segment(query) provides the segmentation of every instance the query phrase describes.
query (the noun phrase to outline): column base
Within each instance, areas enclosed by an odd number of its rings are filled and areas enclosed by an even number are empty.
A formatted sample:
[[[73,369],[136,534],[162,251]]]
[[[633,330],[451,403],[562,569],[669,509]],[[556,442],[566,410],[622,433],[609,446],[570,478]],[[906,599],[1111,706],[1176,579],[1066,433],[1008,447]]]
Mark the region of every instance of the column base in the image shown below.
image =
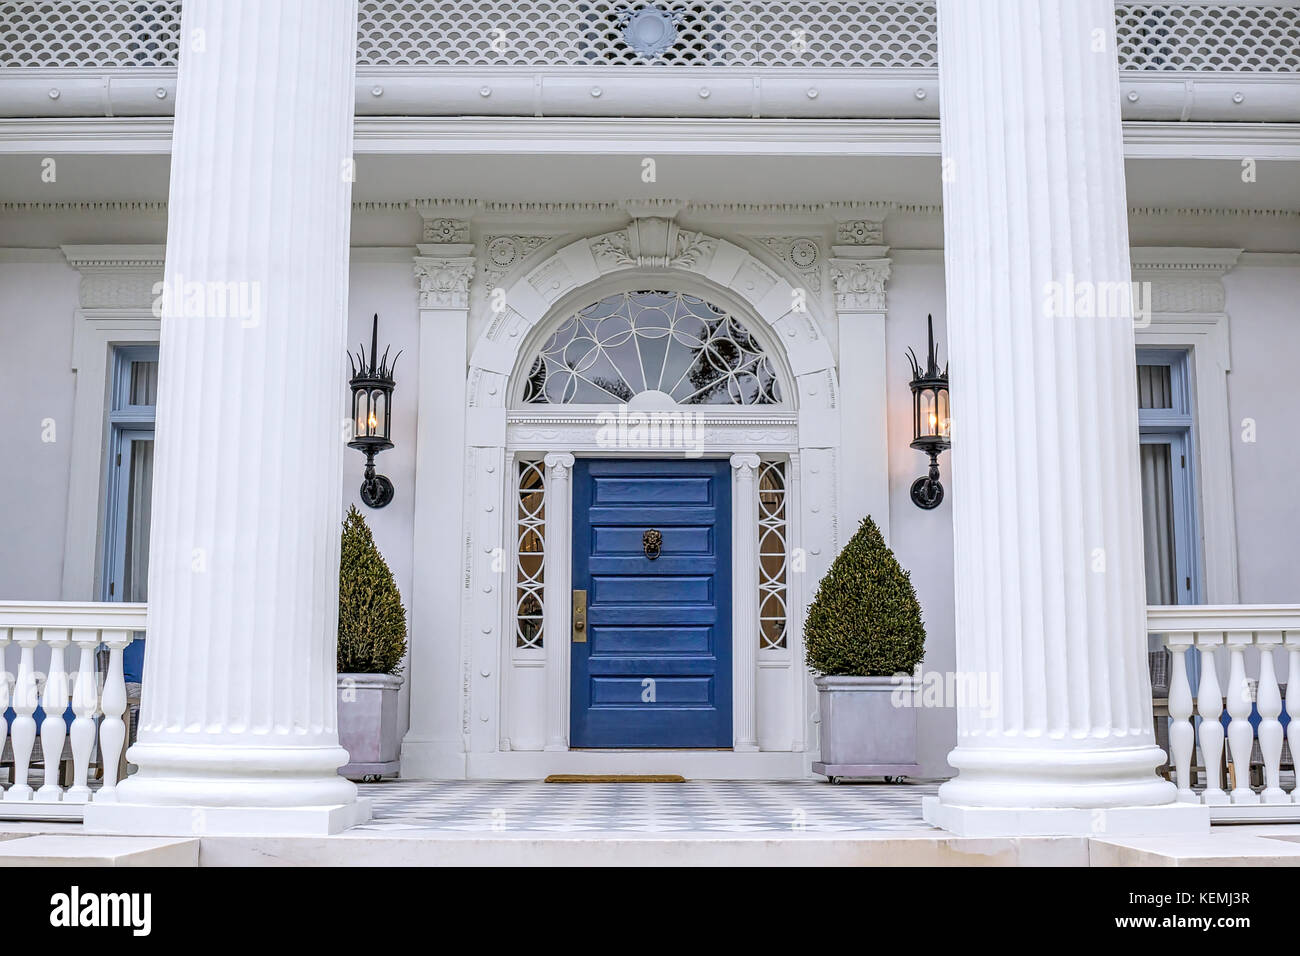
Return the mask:
[[[942,803],[939,797],[925,797],[922,801],[923,817],[927,823],[963,837],[1049,836],[1101,837],[1206,834],[1210,828],[1209,808],[1201,805],[1174,803],[1156,806],[1093,808],[1009,808],[960,806]]]
[[[369,820],[371,816],[371,800],[363,798],[350,803],[329,806],[277,807],[228,806],[212,807],[90,802],[85,809],[84,828],[86,833],[166,836],[245,835],[270,836],[323,836],[335,834]]]

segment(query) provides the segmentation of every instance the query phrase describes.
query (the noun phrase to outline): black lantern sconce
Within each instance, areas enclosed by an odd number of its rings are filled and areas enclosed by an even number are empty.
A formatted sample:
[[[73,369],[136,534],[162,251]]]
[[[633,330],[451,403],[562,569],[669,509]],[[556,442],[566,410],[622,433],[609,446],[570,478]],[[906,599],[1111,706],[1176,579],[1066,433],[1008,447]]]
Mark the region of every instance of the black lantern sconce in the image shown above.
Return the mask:
[[[377,354],[377,327],[378,317],[376,313],[372,330],[372,341],[368,365],[364,343],[360,346],[357,355],[348,354],[352,370],[350,384],[352,391],[352,438],[347,445],[366,453],[365,477],[360,489],[360,496],[364,504],[371,508],[382,508],[391,502],[395,488],[386,476],[376,474],[374,460],[376,453],[393,447],[391,436],[391,397],[395,385],[393,374],[398,353],[389,365],[387,347],[381,358]]]
[[[913,395],[914,436],[910,447],[926,452],[930,459],[928,475],[917,479],[911,486],[911,498],[918,507],[927,510],[934,509],[942,502],[944,494],[938,463],[938,454],[951,447],[951,426],[947,364],[941,372],[938,366],[933,331],[932,316],[928,316],[928,353],[926,367],[922,369],[913,350],[907,350],[913,375],[910,385]]]

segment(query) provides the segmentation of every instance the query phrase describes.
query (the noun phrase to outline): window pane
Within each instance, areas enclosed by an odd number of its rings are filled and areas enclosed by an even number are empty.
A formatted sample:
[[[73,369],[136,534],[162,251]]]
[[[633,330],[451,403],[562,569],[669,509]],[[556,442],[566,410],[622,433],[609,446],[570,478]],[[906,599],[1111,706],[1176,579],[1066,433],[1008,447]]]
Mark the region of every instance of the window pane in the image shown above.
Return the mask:
[[[130,381],[128,397],[128,403],[133,406],[156,406],[158,365],[157,361],[132,361],[130,369]]]
[[[1171,368],[1167,365],[1137,365],[1139,409],[1173,409],[1172,396]]]
[[[518,462],[518,486],[516,577],[516,649],[537,649],[543,647],[543,613],[545,550],[545,482],[542,462]]]
[[[786,480],[785,463],[780,461],[765,461],[761,464],[758,479],[759,516],[759,642],[760,649],[779,649],[787,646],[787,541]]]
[[[1145,575],[1148,604],[1168,605],[1178,603],[1175,539],[1175,520],[1172,483],[1172,454],[1170,445],[1163,443],[1145,443],[1140,446],[1140,466],[1142,495]]]
[[[124,573],[122,600],[130,602],[145,602],[147,598],[149,532],[151,520],[152,471],[154,443],[152,439],[136,439],[131,442],[130,470],[127,494],[127,507]]]

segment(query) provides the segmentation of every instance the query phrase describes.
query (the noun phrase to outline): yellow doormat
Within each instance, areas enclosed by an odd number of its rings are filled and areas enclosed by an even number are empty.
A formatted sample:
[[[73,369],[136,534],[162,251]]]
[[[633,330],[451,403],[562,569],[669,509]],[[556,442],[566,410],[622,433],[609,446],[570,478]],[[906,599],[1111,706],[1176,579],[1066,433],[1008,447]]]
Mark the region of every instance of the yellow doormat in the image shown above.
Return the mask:
[[[553,774],[545,778],[544,783],[560,783],[564,784],[585,783],[682,783],[686,782],[683,776],[675,774]]]

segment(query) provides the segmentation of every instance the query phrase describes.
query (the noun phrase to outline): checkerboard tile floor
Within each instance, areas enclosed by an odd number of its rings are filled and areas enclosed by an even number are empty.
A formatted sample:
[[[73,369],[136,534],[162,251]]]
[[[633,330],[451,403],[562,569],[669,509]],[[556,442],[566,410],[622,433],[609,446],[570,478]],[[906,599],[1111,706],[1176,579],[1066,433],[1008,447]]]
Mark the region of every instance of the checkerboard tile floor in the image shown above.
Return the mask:
[[[393,781],[359,786],[362,795],[373,800],[373,820],[357,829],[475,832],[504,831],[564,833],[765,832],[770,831],[834,833],[928,829],[921,816],[921,797],[937,793],[938,783],[868,784],[833,785],[814,781],[782,782],[739,782],[695,781],[673,784],[550,784],[528,781]]]

